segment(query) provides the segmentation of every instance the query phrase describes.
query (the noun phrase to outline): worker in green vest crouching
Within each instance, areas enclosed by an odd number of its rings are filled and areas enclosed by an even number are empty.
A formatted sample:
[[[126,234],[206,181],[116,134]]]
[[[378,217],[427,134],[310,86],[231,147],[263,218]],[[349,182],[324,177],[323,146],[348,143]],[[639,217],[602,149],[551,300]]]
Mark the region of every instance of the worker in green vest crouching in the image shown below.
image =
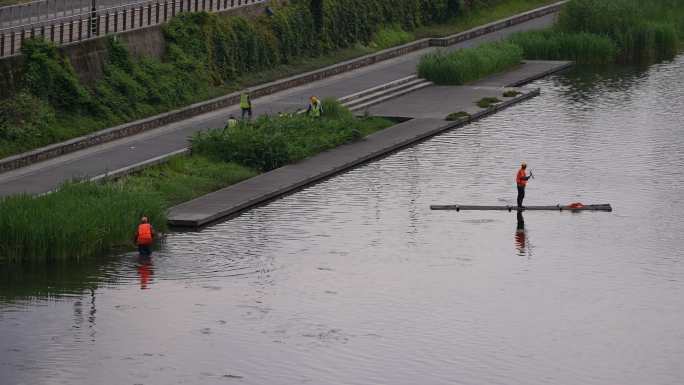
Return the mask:
[[[226,124],[226,128],[232,128],[237,126],[239,122],[238,121],[233,115],[230,115],[230,116]]]
[[[313,96],[310,97],[310,102],[307,111],[307,115],[314,118],[320,118],[323,112],[323,107],[321,102],[317,97]]]
[[[241,93],[240,97],[241,119],[244,120],[246,114],[248,115],[248,119],[251,120],[252,116],[252,105],[250,96],[248,90],[246,90]]]

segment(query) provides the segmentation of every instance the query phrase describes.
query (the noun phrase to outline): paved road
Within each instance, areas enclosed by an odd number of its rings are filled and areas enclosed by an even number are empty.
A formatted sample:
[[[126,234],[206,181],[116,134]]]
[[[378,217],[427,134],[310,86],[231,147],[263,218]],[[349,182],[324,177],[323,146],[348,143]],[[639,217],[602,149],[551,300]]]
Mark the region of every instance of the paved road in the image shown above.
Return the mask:
[[[63,182],[77,178],[92,177],[148,160],[187,147],[187,138],[199,131],[222,126],[229,115],[238,113],[238,106],[232,106],[175,123],[135,136],[104,144],[0,175],[0,196],[22,193],[37,194],[53,190]],[[421,56],[434,48],[427,49],[306,85],[254,100],[254,113],[259,114],[292,111],[305,106],[307,98],[311,95],[322,97],[341,97],[401,78],[415,73],[416,64]],[[517,31],[543,28],[553,24],[554,15],[548,15],[447,48],[453,50],[476,45],[486,41],[498,40]]]

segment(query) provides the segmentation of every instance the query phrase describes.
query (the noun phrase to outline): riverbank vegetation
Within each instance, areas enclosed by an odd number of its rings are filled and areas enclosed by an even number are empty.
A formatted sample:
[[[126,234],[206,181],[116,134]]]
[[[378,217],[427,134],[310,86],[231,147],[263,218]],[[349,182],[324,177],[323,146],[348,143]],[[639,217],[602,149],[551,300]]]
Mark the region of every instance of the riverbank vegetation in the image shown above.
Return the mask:
[[[555,0],[509,0],[468,2],[464,8],[458,0],[409,0],[391,1],[379,0],[367,1],[360,5],[352,0],[292,1],[288,5],[274,8],[274,15],[246,19],[241,17],[199,13],[180,14],[163,27],[167,48],[163,59],[133,58],[121,43],[113,40],[108,43],[108,58],[101,78],[94,84],[82,84],[69,62],[54,46],[42,41],[27,39],[22,47],[25,58],[21,85],[11,98],[0,101],[0,157],[4,157],[187,105],[251,86],[319,68],[422,37],[429,33],[442,34],[455,33],[474,26],[553,2]]]
[[[324,119],[312,119],[303,114],[278,117],[263,116],[248,124],[240,124],[234,127],[213,130],[196,135],[192,140],[193,153],[201,154],[220,161],[232,162],[264,172],[301,160],[328,149],[357,140],[371,133],[390,125],[389,120],[373,117],[357,119],[348,110],[332,100],[325,100],[323,105]]]
[[[0,200],[0,262],[70,260],[101,255],[131,247],[132,234],[141,215],[147,215],[158,230],[163,231],[166,226],[166,210],[172,206],[233,184],[274,168],[300,160],[341,144],[357,140],[364,136],[392,125],[391,121],[380,118],[354,118],[348,110],[336,103],[326,101],[328,112],[324,117],[314,120],[303,115],[269,118],[263,116],[253,123],[244,123],[233,129],[218,129],[193,140],[193,155],[175,157],[168,162],[116,180],[103,182],[70,183],[55,192],[38,197],[14,196]],[[231,146],[235,154],[221,147],[225,145]]]
[[[607,36],[583,32],[562,32],[553,30],[518,32],[508,40],[521,47],[525,59],[538,60],[572,60],[579,64],[605,64],[614,63],[617,57],[618,51],[617,45]]]
[[[155,194],[149,192],[141,193],[107,184],[103,185],[84,183],[64,185],[59,192],[35,198],[27,196],[15,196],[3,199],[0,203],[0,256],[7,260],[40,260],[70,258],[77,259],[85,256],[101,254],[110,251],[113,246],[131,240],[137,222],[142,214],[148,215],[155,224],[160,223],[164,217],[164,207]]]
[[[132,236],[141,215],[146,215],[158,230],[163,231],[166,227],[166,209],[172,206],[256,175],[255,171],[241,165],[213,161],[201,156],[182,156],[173,158],[169,162],[117,180],[100,183],[91,182],[66,184],[57,191],[40,197],[14,196],[0,200],[0,261],[32,261],[69,260],[100,255],[116,250],[131,247]]]
[[[518,45],[505,42],[483,44],[477,47],[458,50],[453,52],[439,51],[425,55],[421,59],[418,65],[418,75],[439,85],[461,85],[504,70],[511,68],[520,64],[522,60],[522,50]]]
[[[538,31],[522,32],[509,39],[523,48],[525,59],[555,59],[574,60],[580,63],[596,64],[619,63],[643,64],[674,57],[684,40],[684,0],[615,0],[611,1],[595,0],[572,0],[564,6],[560,13],[557,25],[547,31]]]

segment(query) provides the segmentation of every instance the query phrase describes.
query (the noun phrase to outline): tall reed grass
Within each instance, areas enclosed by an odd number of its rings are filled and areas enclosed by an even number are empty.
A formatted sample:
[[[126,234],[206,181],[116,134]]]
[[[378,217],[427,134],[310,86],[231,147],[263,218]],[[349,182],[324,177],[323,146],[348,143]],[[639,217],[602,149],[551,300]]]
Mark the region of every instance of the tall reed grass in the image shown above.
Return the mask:
[[[584,32],[573,33],[550,30],[530,31],[517,33],[510,37],[509,41],[521,47],[525,59],[564,60],[572,60],[578,63],[589,64],[606,64],[614,62],[618,53],[618,49],[615,43],[608,36]]]
[[[514,67],[522,62],[522,50],[518,45],[506,42],[489,43],[473,48],[467,48],[452,52],[439,51],[423,56],[418,65],[418,72],[419,76],[441,85],[460,85]]]
[[[684,0],[571,0],[561,11],[558,22],[559,29],[568,32],[584,32],[602,35],[609,37],[613,40],[619,49],[618,58],[620,62],[646,62],[671,57],[677,52],[681,35],[684,30]]]
[[[60,191],[39,197],[17,196],[5,198],[0,201],[0,260],[33,260],[74,259],[106,253],[119,246],[130,245],[133,231],[141,215],[146,215],[163,230],[165,223],[164,207],[158,193],[134,191],[109,184],[102,185],[90,183],[83,184],[66,184]]]

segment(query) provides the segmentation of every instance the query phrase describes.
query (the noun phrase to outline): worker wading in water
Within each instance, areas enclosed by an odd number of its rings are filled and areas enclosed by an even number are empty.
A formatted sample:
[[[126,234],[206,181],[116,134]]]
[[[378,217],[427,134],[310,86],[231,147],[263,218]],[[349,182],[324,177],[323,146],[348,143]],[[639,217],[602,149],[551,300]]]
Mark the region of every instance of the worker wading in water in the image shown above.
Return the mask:
[[[141,257],[146,257],[151,255],[151,247],[154,241],[156,234],[147,217],[143,215],[137,229],[134,240],[138,248],[139,253]]]
[[[523,208],[523,200],[525,196],[525,191],[526,185],[528,180],[533,177],[531,171],[529,177],[526,173],[527,164],[523,162],[516,176],[517,192],[518,190],[517,199],[517,208]]]

